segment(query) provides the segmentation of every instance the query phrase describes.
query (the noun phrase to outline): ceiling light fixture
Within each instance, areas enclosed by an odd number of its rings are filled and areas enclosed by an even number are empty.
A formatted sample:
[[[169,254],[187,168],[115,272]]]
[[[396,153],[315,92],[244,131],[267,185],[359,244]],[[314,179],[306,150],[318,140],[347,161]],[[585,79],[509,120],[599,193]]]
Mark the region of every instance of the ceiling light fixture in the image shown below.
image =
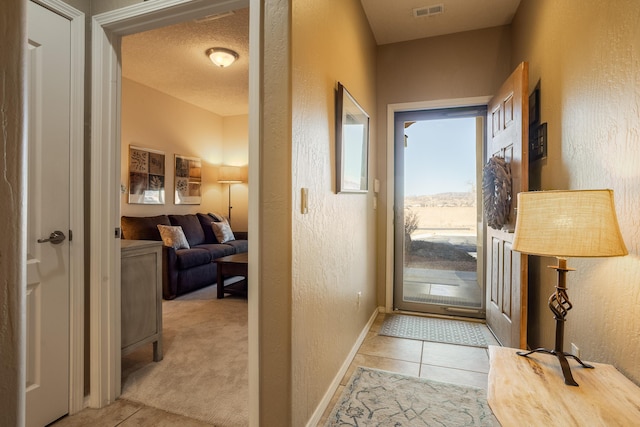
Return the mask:
[[[230,49],[218,47],[207,49],[206,54],[214,64],[222,68],[228,67],[236,61],[239,57],[238,53]]]

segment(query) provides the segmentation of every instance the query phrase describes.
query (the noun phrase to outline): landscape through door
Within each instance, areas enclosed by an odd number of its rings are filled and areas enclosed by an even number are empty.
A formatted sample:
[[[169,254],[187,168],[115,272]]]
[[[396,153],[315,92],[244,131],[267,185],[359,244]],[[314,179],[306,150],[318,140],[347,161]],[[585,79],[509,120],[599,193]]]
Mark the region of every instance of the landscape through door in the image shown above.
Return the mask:
[[[484,318],[483,236],[481,202],[477,184],[484,154],[486,106],[481,106],[401,112],[396,112],[394,121],[395,143],[395,249],[394,308],[409,311]]]
[[[527,260],[525,255],[512,251],[513,233],[515,226],[517,193],[528,190],[528,63],[521,63],[501,87],[489,103],[487,115],[488,130],[487,135],[487,159],[493,156],[503,157],[510,166],[511,176],[511,203],[508,222],[499,229],[487,227],[486,270],[487,292],[487,324],[503,346],[526,349],[527,315]]]
[[[28,2],[28,94],[29,98],[28,161],[28,207],[26,256],[27,272],[26,311],[27,322],[26,395],[26,426],[40,426],[48,424],[69,412],[70,310],[70,235],[70,109],[71,25],[69,20],[33,2]]]

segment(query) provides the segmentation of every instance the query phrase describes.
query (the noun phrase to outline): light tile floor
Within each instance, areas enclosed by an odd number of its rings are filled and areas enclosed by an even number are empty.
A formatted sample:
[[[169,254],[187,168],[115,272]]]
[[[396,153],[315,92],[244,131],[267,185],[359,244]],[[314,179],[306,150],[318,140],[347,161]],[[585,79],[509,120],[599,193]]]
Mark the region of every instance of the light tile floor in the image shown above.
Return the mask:
[[[483,348],[437,343],[383,336],[377,335],[385,316],[382,312],[377,317],[342,381],[332,400],[318,425],[322,426],[336,403],[356,366],[362,366],[426,378],[438,381],[478,387],[486,389],[489,366],[488,350]],[[86,409],[75,415],[64,418],[53,424],[56,427],[77,427],[81,426],[104,427],[139,427],[164,426],[197,427],[209,425],[200,421],[166,412],[161,410],[125,400],[119,400],[113,404],[102,409]],[[485,336],[490,346],[499,344],[485,326]]]
[[[347,383],[356,367],[360,366],[389,371],[438,381],[487,389],[489,365],[488,349],[473,347],[391,337],[378,335],[386,314],[380,313],[376,319],[333,397],[318,426],[323,426],[332,409],[340,397]],[[489,345],[499,345],[487,327],[483,324],[483,332]]]

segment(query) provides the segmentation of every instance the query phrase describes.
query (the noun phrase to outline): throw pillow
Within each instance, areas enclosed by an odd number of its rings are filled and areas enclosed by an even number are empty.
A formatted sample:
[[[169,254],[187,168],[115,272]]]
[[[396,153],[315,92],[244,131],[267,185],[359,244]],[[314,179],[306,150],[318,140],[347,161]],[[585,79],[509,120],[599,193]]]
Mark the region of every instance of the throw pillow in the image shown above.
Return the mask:
[[[184,234],[183,230],[181,226],[173,226],[157,225],[164,245],[173,248],[177,250],[182,248],[186,249],[190,249],[189,244]]]
[[[214,233],[217,239],[221,244],[226,242],[235,240],[235,237],[231,229],[230,225],[226,222],[212,222],[211,225]]]
[[[209,216],[213,218],[214,221],[219,222],[227,222],[226,218],[221,215],[217,213],[208,213]]]

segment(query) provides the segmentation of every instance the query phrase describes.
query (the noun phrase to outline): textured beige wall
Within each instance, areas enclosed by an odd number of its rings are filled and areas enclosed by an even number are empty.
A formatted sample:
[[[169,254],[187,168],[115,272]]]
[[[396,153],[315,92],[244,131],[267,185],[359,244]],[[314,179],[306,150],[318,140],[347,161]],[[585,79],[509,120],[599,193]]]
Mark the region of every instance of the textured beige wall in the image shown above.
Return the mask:
[[[248,156],[249,128],[248,115],[223,117],[223,143],[222,164],[227,165],[238,166],[242,168],[244,183],[232,184],[231,204],[233,208],[231,226],[234,231],[248,231]],[[221,207],[223,210],[228,204],[228,189],[223,189]]]
[[[373,179],[376,175],[375,44],[359,0],[300,0],[293,3],[292,34],[292,106],[293,110],[292,171],[293,312],[292,317],[293,425],[303,426],[316,408],[377,305],[375,287],[375,211],[373,207]],[[366,194],[335,194],[335,90],[337,81],[341,81],[371,116],[371,142],[369,183],[370,191]],[[302,215],[300,209],[300,190],[303,186],[309,189],[309,213]],[[357,306],[357,292],[362,292],[361,303]]]
[[[2,161],[0,165],[0,219],[0,231],[3,237],[0,241],[0,326],[0,401],[0,425],[12,426],[24,424],[25,387],[25,317],[22,312],[25,301],[25,291],[23,285],[26,281],[24,252],[25,248],[26,199],[24,190],[26,185],[26,163],[25,102],[25,52],[21,47],[26,45],[26,2],[22,0],[9,0],[0,3],[0,36],[3,46],[0,50],[0,79],[3,83],[0,98],[0,150]]]
[[[247,116],[232,116],[225,118],[202,109],[130,80],[123,78],[122,91],[121,138],[121,183],[128,187],[128,157],[129,145],[134,145],[164,151],[165,155],[165,205],[141,205],[128,203],[128,193],[122,194],[121,201],[121,214],[131,216],[147,216],[165,214],[181,214],[201,212],[217,212],[227,216],[228,194],[227,185],[217,183],[220,164],[229,164],[246,167],[248,155],[248,129]],[[200,205],[174,205],[174,158],[175,154],[202,158],[202,201]],[[232,191],[232,203],[233,207],[232,228],[247,231],[247,193],[245,184],[234,184]]]
[[[566,321],[565,350],[569,350],[572,342],[580,348],[582,357],[588,360],[613,364],[636,383],[640,385],[640,227],[638,221],[638,209],[640,205],[640,50],[640,3],[634,0],[608,1],[606,7],[599,1],[523,0],[513,23],[513,65],[522,60],[529,61],[530,88],[541,80],[541,120],[548,123],[548,157],[531,169],[533,185],[540,189],[571,189],[610,188],[614,190],[620,227],[630,253],[627,257],[610,259],[569,259],[569,266],[578,270],[568,274],[569,296],[574,305]],[[531,257],[529,344],[533,347],[541,346],[554,347],[554,321],[545,303],[556,281],[555,273],[545,267],[554,261],[547,258]]]
[[[387,140],[387,104],[440,100],[492,95],[511,71],[510,56],[510,29],[504,26],[379,46],[377,58],[377,110],[378,118],[376,126],[378,137],[377,149],[378,153],[377,167],[381,185],[378,208],[377,234],[378,238],[377,257],[380,261],[385,259],[387,221],[384,215],[388,208],[386,201],[388,189],[386,179],[388,162],[393,160],[387,158],[387,146],[394,143]],[[377,278],[378,282],[378,303],[384,306],[386,269],[384,262],[378,262]]]

